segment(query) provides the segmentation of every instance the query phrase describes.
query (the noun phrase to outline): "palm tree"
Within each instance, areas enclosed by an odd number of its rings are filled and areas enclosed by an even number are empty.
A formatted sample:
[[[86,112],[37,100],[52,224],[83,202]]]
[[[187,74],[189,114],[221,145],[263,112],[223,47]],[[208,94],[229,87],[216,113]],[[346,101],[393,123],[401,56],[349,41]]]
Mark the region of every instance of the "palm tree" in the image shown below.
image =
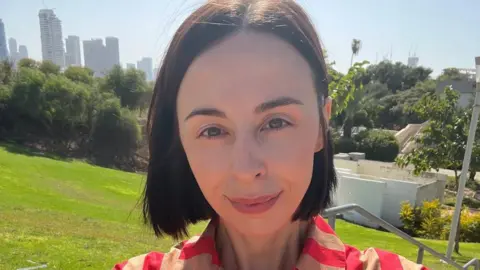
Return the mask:
[[[351,66],[353,66],[353,60],[354,56],[358,55],[359,52],[361,48],[362,44],[361,40],[357,39],[353,39],[351,45],[352,54],[351,59]]]

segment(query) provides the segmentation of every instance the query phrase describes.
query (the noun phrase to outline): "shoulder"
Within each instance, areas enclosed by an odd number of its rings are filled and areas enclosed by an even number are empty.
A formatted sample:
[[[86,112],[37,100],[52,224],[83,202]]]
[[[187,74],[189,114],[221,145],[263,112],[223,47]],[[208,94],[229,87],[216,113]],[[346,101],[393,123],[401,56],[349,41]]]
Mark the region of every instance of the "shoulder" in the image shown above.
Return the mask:
[[[116,264],[113,268],[113,270],[131,270],[156,269],[160,269],[165,255],[164,253],[156,252],[151,252],[146,254],[140,255],[129,259],[123,262]],[[152,267],[147,269],[145,266]]]
[[[375,248],[369,248],[363,251],[360,251],[355,248],[345,244],[346,265],[348,269],[387,269],[410,270],[429,270],[425,266],[415,263],[403,257],[396,254],[385,251]]]

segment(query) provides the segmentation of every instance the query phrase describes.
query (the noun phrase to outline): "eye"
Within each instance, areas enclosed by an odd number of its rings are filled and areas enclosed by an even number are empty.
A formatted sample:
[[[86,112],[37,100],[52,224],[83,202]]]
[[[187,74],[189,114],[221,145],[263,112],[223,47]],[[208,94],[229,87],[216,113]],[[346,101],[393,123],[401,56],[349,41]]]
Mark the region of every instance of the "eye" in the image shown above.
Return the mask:
[[[224,130],[218,127],[207,127],[209,128],[205,128],[200,134],[199,137],[204,137],[208,139],[214,139],[225,135],[226,133]]]
[[[279,118],[274,118],[270,120],[266,123],[266,125],[261,129],[264,130],[278,130],[286,127],[291,125],[290,123],[283,119]]]

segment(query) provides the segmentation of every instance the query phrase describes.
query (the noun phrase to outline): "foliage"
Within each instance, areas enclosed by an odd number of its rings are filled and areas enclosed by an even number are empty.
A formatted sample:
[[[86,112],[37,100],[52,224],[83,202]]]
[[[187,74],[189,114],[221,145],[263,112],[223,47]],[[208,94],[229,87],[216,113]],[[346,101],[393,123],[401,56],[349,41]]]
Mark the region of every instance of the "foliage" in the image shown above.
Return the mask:
[[[121,107],[119,101],[114,99],[110,99],[99,108],[92,134],[91,140],[92,144],[92,150],[95,160],[98,164],[105,165],[114,164],[119,165],[132,162],[137,148],[137,144],[140,139],[140,129],[135,116],[127,109]]]
[[[399,215],[401,220],[403,224],[403,228],[408,234],[413,236],[417,236],[416,232],[420,225],[420,212],[419,214],[420,209],[417,207],[412,206],[408,201],[405,201],[401,203],[401,209]]]
[[[59,66],[48,60],[43,60],[39,66],[39,70],[45,74],[47,75],[51,74],[55,75],[59,74],[60,70],[60,66]]]
[[[91,85],[93,82],[93,71],[90,69],[85,67],[81,67],[71,66],[66,69],[64,73],[65,77],[66,77],[72,81],[77,82],[83,83]]]
[[[357,146],[357,151],[365,153],[366,159],[371,160],[390,162],[394,161],[399,152],[399,146],[393,134],[389,131],[381,130],[369,129],[371,130],[365,130],[360,132],[353,138]]]
[[[459,240],[462,242],[467,242],[480,243],[480,212],[473,213],[464,208],[461,213],[460,221],[459,234]],[[450,232],[450,226],[445,226],[442,232],[442,239],[448,239]],[[452,216],[447,216],[446,221],[450,224]]]
[[[334,153],[346,153],[355,152],[357,149],[357,147],[353,139],[352,138],[344,137],[339,137],[334,139]]]
[[[145,81],[144,74],[133,69],[121,74],[119,86],[116,91],[103,88],[118,70],[108,75],[108,79],[95,79],[90,69],[79,67],[69,67],[64,73],[60,72],[60,68],[47,60],[39,64],[32,59],[22,59],[19,63],[17,70],[10,70],[8,66],[0,65],[0,74],[5,74],[3,80],[9,84],[0,84],[0,138],[25,143],[34,144],[43,149],[59,153],[63,155],[83,157],[105,166],[115,166],[131,170],[135,165],[134,161],[136,148],[140,135],[140,130],[136,115],[128,109],[146,108],[151,98],[152,89]],[[124,106],[121,106],[121,98]]]
[[[28,58],[23,58],[17,62],[17,67],[20,68],[34,68],[32,69],[38,68],[39,64],[39,63],[32,59]]]
[[[108,91],[112,91],[120,98],[122,106],[132,109],[145,109],[148,105],[148,98],[152,89],[149,89],[145,78],[145,74],[141,71],[136,69],[129,69],[125,71],[119,66],[115,66],[107,76],[103,88]]]
[[[428,123],[421,136],[415,139],[421,147],[402,157],[397,160],[397,164],[402,167],[412,164],[414,165],[414,173],[418,174],[431,169],[449,168],[454,170],[458,187],[458,171],[461,167],[465,150],[469,125],[469,116],[468,112],[462,111],[456,106],[459,95],[450,87],[446,87],[443,97],[433,94],[426,95],[416,104],[411,108],[421,119],[428,119]]]
[[[446,68],[445,70],[444,68],[440,76],[438,77],[438,81],[451,80],[467,80],[468,78],[468,76],[467,75],[462,73],[456,68]]]

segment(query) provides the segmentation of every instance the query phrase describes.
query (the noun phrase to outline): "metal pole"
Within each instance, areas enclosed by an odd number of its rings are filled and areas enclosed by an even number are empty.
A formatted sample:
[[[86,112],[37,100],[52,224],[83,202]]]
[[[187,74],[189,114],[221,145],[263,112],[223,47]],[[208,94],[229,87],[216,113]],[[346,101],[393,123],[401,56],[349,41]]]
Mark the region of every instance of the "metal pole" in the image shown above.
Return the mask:
[[[470,126],[462,168],[459,181],[459,185],[457,193],[455,208],[452,220],[446,257],[450,259],[453,252],[456,235],[458,228],[458,224],[460,217],[462,207],[462,203],[464,195],[464,190],[467,178],[468,168],[469,170],[471,156],[472,152],[473,144],[477,127],[477,124],[480,112],[480,93],[479,95],[480,87],[480,57],[475,57],[476,69],[476,86],[475,99],[473,107],[472,116]]]

